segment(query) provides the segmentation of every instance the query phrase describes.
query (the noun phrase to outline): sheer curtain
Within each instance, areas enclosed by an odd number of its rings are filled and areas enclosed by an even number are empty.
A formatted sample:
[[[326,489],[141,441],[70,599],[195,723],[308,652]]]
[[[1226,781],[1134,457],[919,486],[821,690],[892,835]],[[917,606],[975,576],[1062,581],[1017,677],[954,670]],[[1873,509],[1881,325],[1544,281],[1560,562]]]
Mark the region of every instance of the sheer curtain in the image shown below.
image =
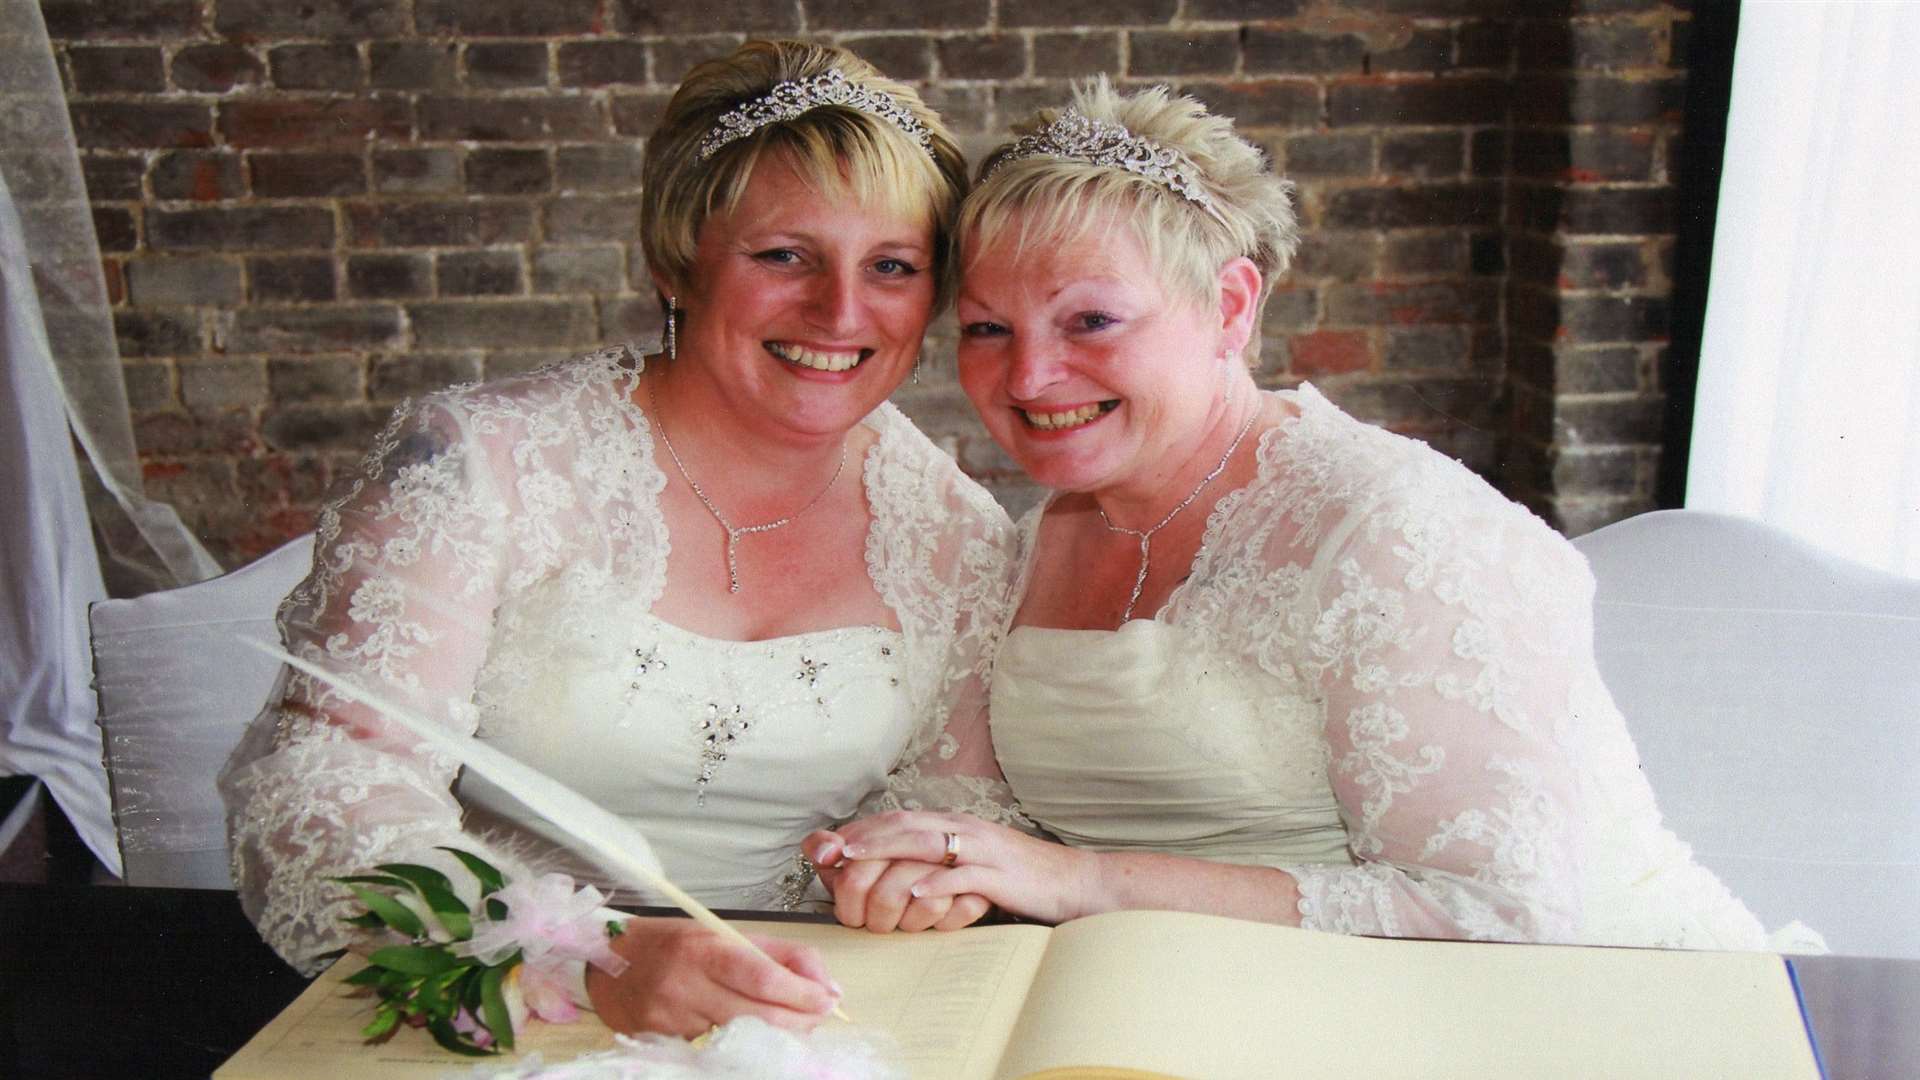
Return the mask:
[[[1838,554],[1893,572],[1920,577],[1920,195],[1920,4],[1859,2],[1805,3],[1774,0],[1742,7],[1685,505],[1758,518]]]
[[[117,579],[143,590],[183,584],[217,575],[219,569],[169,507],[145,499],[92,219],[65,103],[38,4],[32,0],[0,0],[0,775],[34,775],[43,780],[94,853],[116,874],[119,868],[90,678],[86,604],[106,595],[74,447],[85,449],[85,467],[106,494],[95,521]]]

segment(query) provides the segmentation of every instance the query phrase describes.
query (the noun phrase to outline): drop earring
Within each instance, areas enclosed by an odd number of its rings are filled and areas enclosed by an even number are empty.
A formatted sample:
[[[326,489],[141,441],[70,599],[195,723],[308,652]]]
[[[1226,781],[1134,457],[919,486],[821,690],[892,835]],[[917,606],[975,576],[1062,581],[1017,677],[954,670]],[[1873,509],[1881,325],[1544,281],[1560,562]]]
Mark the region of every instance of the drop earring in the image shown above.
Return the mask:
[[[920,372],[924,357],[924,353],[917,353],[911,372],[910,381],[917,385],[920,381]]]
[[[676,297],[670,294],[667,298],[664,329],[665,345],[665,351],[670,361],[677,358]]]

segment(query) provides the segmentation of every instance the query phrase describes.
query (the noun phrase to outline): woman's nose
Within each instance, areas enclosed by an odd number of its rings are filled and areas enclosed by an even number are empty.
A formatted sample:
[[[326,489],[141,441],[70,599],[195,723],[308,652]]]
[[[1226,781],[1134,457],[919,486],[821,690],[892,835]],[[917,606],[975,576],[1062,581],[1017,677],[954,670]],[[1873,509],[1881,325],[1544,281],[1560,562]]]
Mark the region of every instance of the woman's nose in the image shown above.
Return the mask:
[[[813,320],[822,330],[837,336],[851,335],[859,329],[861,304],[857,277],[853,274],[839,271],[825,271],[816,276],[810,299],[810,314]]]
[[[1010,368],[1007,380],[1007,390],[1010,397],[1017,401],[1030,401],[1039,399],[1045,392],[1065,377],[1058,350],[1045,341],[1016,338],[1011,344]]]

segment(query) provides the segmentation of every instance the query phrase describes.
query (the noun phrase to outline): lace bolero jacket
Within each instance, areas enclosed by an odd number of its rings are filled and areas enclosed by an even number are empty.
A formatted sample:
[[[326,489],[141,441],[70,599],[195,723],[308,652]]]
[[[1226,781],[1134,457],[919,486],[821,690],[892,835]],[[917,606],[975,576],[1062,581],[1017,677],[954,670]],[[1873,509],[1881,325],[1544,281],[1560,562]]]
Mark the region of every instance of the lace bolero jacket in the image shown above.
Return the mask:
[[[617,591],[648,606],[662,594],[669,541],[657,498],[666,485],[647,418],[632,402],[642,353],[629,345],[486,385],[454,389],[400,406],[344,492],[319,518],[313,571],[283,603],[279,617],[288,650],[382,690],[466,733],[505,724],[486,688],[515,669],[488,657],[495,612],[516,595],[557,584],[585,603]],[[304,676],[284,671],[273,699],[250,728],[223,775],[234,876],[243,904],[270,945],[305,970],[347,942],[339,920],[350,897],[329,877],[362,872],[382,861],[411,861],[453,867],[435,847],[459,845],[516,866],[514,855],[462,830],[460,805],[451,792],[456,764],[426,750]],[[985,733],[985,679],[1004,602],[1011,528],[999,506],[890,404],[864,421],[878,434],[860,469],[872,517],[864,558],[875,589],[899,619],[905,654],[898,671],[913,716],[884,799],[963,805],[1004,819],[1007,804]]]
[[[1375,935],[1737,948],[1763,945],[1760,925],[1662,824],[1622,718],[1599,679],[1592,643],[1593,578],[1582,556],[1552,529],[1456,462],[1422,444],[1351,419],[1309,386],[1278,395],[1293,414],[1263,435],[1256,480],[1217,503],[1190,575],[1156,618],[1187,631],[1206,654],[1251,659],[1268,680],[1268,701],[1302,700],[1319,715],[1331,794],[1347,836],[1347,860],[1284,866],[1300,881],[1302,926]]]

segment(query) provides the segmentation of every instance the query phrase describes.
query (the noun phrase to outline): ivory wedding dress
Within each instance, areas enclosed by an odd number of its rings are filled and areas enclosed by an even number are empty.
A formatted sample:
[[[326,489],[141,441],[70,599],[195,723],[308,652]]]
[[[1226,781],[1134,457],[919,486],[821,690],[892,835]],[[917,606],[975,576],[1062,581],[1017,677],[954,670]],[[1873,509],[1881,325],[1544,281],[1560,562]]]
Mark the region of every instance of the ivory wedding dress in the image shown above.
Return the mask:
[[[865,550],[868,575],[899,626],[853,626],[749,643],[708,639],[655,618],[671,544],[657,499],[665,484],[648,418],[633,404],[641,353],[623,346],[525,376],[434,395],[400,408],[344,497],[319,520],[314,570],[281,607],[289,650],[355,678],[518,756],[637,824],[675,881],[714,907],[774,908],[798,903],[811,880],[796,858],[805,833],[899,798],[1005,817],[1004,786],[968,773],[990,771],[982,710],[991,632],[1001,619],[1011,527],[993,501],[889,404],[865,421],[878,437],[859,468],[872,517]],[[332,878],[395,860],[428,863],[464,879],[441,845],[474,849],[513,870],[560,868],[593,882],[600,876],[558,851],[542,824],[500,791],[423,750],[303,676],[284,674],[270,705],[257,718],[224,774],[236,886],[268,944],[305,971],[347,942],[339,919],[354,905]]]
[[[1278,396],[1288,417],[1259,440],[1257,479],[1216,504],[1190,575],[1153,618],[1129,621],[1116,631],[1015,628],[1001,645],[992,688],[992,735],[1005,775],[1026,814],[1068,843],[1101,850],[1150,850],[1287,870],[1300,881],[1302,926],[1358,934],[1755,949],[1770,944],[1754,916],[1664,827],[1622,718],[1599,679],[1592,651],[1592,578],[1580,554],[1544,524],[1452,460],[1414,441],[1353,420],[1306,386]],[[1044,508],[1035,508],[1019,529],[1030,555]],[[1776,945],[1819,948],[1797,923]]]

